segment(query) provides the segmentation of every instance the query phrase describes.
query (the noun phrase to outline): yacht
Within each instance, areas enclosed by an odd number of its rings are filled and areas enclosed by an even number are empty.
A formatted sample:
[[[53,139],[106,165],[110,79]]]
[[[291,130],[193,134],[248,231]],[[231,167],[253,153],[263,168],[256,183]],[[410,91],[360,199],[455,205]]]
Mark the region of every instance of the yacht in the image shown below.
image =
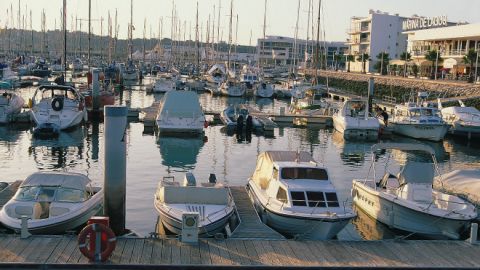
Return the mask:
[[[333,124],[335,129],[344,135],[344,138],[348,139],[353,138],[359,138],[369,140],[376,140],[378,137],[380,127],[380,123],[377,118],[369,115],[368,110],[368,103],[366,100],[358,99],[352,99],[344,101],[343,105],[333,116]]]
[[[223,95],[233,97],[239,97],[244,96],[246,92],[246,88],[243,84],[239,84],[234,81],[230,79],[220,84],[220,93]]]
[[[438,102],[438,107],[441,111],[442,118],[450,127],[449,132],[453,135],[465,136],[469,138],[474,137],[480,136],[480,111],[474,107],[468,107],[460,100],[458,100],[460,106],[454,106],[443,108],[440,98]]]
[[[62,172],[37,172],[27,177],[22,183],[13,198],[8,201],[0,211],[0,222],[8,228],[19,232],[21,228],[21,217],[25,215],[28,219],[28,232],[35,234],[61,234],[67,231],[73,230],[86,223],[91,216],[95,215],[102,209],[103,199],[103,189],[99,187],[95,187],[91,185],[91,180],[83,174]]]
[[[434,150],[425,144],[399,143],[382,143],[372,146],[372,168],[365,179],[353,180],[352,193],[354,204],[371,217],[392,228],[431,238],[444,238],[459,239],[461,234],[467,230],[471,221],[478,216],[474,206],[456,196],[446,194],[432,189],[435,172],[439,173]],[[396,157],[403,156],[393,151],[398,150],[404,152],[418,151],[431,156],[432,163],[426,163],[410,160],[406,158],[401,160],[400,167],[388,163],[381,166],[376,166],[376,151],[391,150],[390,155]],[[378,180],[377,175],[384,169],[384,175]],[[398,172],[394,173],[395,167]]]
[[[24,104],[24,99],[20,96],[13,93],[8,92],[4,92],[4,93],[0,95],[0,124],[4,124],[9,123],[14,115],[20,113],[22,108]]]
[[[296,238],[321,240],[333,238],[344,228],[355,215],[351,209],[344,202],[340,201],[335,188],[330,180],[327,169],[318,165],[308,152],[280,151],[268,151],[262,153],[258,156],[256,168],[251,178],[248,179],[247,189],[254,205],[263,222],[285,235]]]
[[[186,173],[182,186],[171,177],[166,177],[159,183],[154,200],[154,206],[159,214],[161,223],[169,231],[175,234],[180,235],[182,231],[182,215],[185,213],[198,213],[199,217],[198,224],[199,231],[198,234],[202,237],[212,237],[219,233],[227,233],[226,228],[234,212],[235,204],[231,194],[228,188],[222,185],[213,183],[204,183],[203,185],[197,186],[195,178],[192,173]]]
[[[32,109],[30,110],[31,118],[38,128],[45,126],[54,126],[57,130],[62,130],[70,128],[80,124],[83,120],[87,121],[87,113],[84,98],[77,89],[70,86],[52,85],[41,85],[35,92],[33,96],[29,101]]]
[[[265,98],[272,98],[274,93],[274,86],[271,84],[265,82],[261,82],[256,85],[254,90],[254,94],[256,97]]]
[[[169,91],[162,97],[158,114],[156,120],[160,133],[194,134],[198,134],[203,133],[204,126],[206,122],[204,114],[200,105],[198,97],[196,93],[191,91]]]

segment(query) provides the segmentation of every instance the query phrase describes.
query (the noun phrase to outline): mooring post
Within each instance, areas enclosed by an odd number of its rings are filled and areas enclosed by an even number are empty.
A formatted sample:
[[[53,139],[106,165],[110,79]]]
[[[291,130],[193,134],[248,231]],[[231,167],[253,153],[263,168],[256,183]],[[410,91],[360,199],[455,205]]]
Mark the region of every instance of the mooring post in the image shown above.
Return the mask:
[[[374,78],[372,77],[370,77],[368,83],[368,111],[371,115],[372,111],[372,102],[374,94]]]
[[[92,109],[94,112],[98,112],[99,108],[100,101],[99,100],[99,87],[100,89],[99,76],[100,70],[96,68],[93,68],[92,71]]]
[[[126,136],[127,117],[128,109],[124,106],[116,106],[110,105],[104,107],[104,138],[105,136],[104,150],[105,154],[104,159],[104,214],[110,218],[110,222],[111,228],[116,235],[121,235],[125,233],[126,197]]]
[[[472,223],[471,225],[471,229],[469,242],[472,244],[475,244],[477,242],[478,228],[478,224],[476,223]]]

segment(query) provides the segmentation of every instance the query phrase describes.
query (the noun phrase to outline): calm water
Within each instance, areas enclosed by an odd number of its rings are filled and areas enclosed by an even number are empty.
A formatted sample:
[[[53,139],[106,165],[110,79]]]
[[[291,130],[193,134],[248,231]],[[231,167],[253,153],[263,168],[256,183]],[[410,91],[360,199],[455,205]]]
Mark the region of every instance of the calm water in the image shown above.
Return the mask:
[[[142,123],[130,122],[127,131],[127,227],[144,236],[155,230],[157,214],[153,206],[154,193],[158,183],[165,176],[173,176],[180,181],[185,172],[193,172],[199,182],[207,180],[210,173],[215,173],[218,180],[233,185],[245,185],[255,166],[257,153],[268,150],[300,150],[310,152],[316,160],[326,166],[342,201],[351,200],[350,191],[352,178],[365,177],[369,169],[371,157],[369,150],[372,143],[347,142],[330,128],[319,127],[305,128],[280,128],[275,130],[273,137],[253,136],[251,143],[238,143],[235,137],[228,136],[221,126],[208,127],[205,133],[207,139],[161,138],[153,134],[144,134]],[[86,125],[69,132],[61,133],[58,139],[52,140],[33,139],[31,127],[0,126],[0,181],[12,181],[24,178],[30,174],[39,170],[50,170],[80,172],[89,176],[94,182],[103,183],[103,123]],[[458,168],[480,167],[480,145],[472,145],[449,138],[440,143],[427,142],[435,149],[442,173]],[[395,236],[392,232],[361,214],[356,220],[340,233],[339,239],[367,239],[390,238]],[[208,110],[219,110],[232,103],[246,102],[256,106],[264,111],[279,111],[281,106],[287,106],[286,101],[223,98],[202,94],[199,95],[202,106]],[[162,96],[156,95],[145,95],[144,91],[130,90],[117,97],[119,103],[134,107],[147,107]],[[33,87],[20,90],[23,96],[27,98],[34,92]],[[395,141],[415,141],[396,137]],[[387,155],[380,155],[380,161],[385,160]]]

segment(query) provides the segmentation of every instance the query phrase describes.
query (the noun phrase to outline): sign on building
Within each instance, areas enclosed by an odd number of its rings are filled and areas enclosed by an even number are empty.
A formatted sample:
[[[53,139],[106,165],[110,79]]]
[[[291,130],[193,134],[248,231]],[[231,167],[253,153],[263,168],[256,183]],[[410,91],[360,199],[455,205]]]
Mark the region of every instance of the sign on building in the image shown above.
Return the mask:
[[[448,23],[447,16],[435,16],[437,17],[432,17],[428,18],[428,17],[419,18],[407,19],[403,21],[403,30],[405,31],[412,30],[425,29],[439,27],[448,26]]]

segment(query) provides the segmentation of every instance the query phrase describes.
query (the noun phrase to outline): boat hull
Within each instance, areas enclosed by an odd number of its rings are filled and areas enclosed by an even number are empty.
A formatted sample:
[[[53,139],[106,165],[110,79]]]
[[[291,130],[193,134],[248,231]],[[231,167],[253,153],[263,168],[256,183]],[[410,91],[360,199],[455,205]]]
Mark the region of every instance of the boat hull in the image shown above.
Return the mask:
[[[417,234],[430,238],[443,239],[447,238],[458,239],[462,231],[470,224],[470,220],[451,219],[447,217],[441,217],[421,212],[415,210],[399,204],[378,195],[377,192],[364,184],[354,180],[352,191],[354,204],[367,214],[367,215],[392,228]]]
[[[393,123],[389,123],[393,128],[393,132],[398,134],[417,139],[422,139],[434,141],[438,141],[442,140],[445,136],[449,128],[449,125],[419,124],[413,124]]]
[[[344,139],[354,139],[373,140],[377,140],[379,133],[379,125],[372,126],[366,125],[371,121],[365,120],[359,120],[352,124],[345,120],[345,118],[334,115],[333,120],[334,128],[338,131],[343,134]],[[364,126],[364,122],[366,122]]]

